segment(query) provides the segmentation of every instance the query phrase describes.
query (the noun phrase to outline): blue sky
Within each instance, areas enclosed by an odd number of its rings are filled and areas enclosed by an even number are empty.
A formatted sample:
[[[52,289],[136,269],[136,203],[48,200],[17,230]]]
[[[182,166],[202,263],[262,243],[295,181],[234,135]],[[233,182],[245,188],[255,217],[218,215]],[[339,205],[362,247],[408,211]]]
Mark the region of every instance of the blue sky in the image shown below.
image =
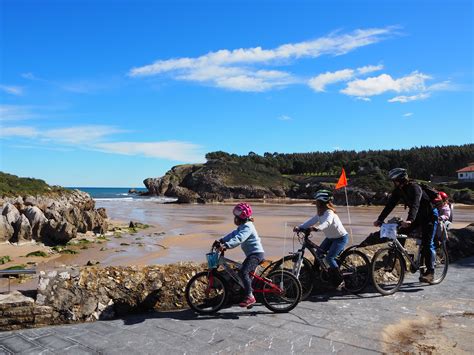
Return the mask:
[[[106,1],[44,1],[0,0],[1,32],[0,122],[1,170],[18,175],[34,177],[65,186],[141,186],[144,178],[162,176],[172,165],[204,161],[205,152],[220,150],[238,154],[273,152],[294,152],[381,149],[470,143],[474,142],[473,93],[473,1],[197,1]]]

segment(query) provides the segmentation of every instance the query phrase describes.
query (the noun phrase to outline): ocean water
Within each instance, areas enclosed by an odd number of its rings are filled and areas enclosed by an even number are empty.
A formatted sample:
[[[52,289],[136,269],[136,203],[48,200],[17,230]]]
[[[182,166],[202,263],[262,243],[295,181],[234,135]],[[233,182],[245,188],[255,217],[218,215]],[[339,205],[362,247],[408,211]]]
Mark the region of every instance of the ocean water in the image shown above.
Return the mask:
[[[130,194],[129,191],[131,188],[127,187],[66,187],[69,189],[77,189],[85,192],[89,194],[93,199],[101,201],[114,200],[136,201],[149,200],[147,201],[168,202],[175,201],[176,199],[166,197],[158,196],[141,196],[138,194]],[[134,188],[137,192],[147,192],[146,188]]]

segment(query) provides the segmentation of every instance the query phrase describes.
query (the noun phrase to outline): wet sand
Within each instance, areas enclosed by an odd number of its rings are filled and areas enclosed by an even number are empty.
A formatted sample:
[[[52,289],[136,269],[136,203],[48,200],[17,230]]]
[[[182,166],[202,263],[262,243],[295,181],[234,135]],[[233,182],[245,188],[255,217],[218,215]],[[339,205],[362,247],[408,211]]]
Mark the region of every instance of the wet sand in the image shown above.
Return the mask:
[[[203,262],[212,242],[236,228],[233,223],[232,210],[234,203],[190,205],[165,204],[144,200],[123,201],[119,200],[97,200],[96,207],[105,207],[110,218],[126,226],[130,220],[152,225],[149,229],[141,230],[134,234],[108,235],[107,240],[74,247],[79,253],[75,255],[65,255],[57,254],[44,258],[39,257],[29,258],[24,257],[30,252],[38,250],[47,251],[47,247],[41,247],[37,245],[0,245],[0,256],[9,255],[13,260],[0,268],[31,262],[37,262],[36,270],[48,270],[62,268],[66,265],[84,266],[88,261],[99,261],[101,265],[144,265],[173,263],[183,261]],[[313,216],[316,211],[316,207],[308,203],[289,204],[253,202],[255,224],[262,239],[267,259],[275,259],[299,248],[298,241],[293,239],[292,228]],[[346,206],[338,206],[337,212],[346,228],[353,235],[350,244],[358,244],[371,233],[378,230],[371,225],[382,209],[382,206],[360,207],[350,207],[351,224],[350,225]],[[474,206],[456,206],[454,228],[460,228],[474,222]],[[243,253],[239,247],[228,251],[227,256],[237,260],[243,260]],[[407,211],[398,206],[390,216],[406,217]],[[318,243],[325,237],[322,233],[313,233],[313,240]],[[6,280],[0,280],[0,288],[4,287]]]

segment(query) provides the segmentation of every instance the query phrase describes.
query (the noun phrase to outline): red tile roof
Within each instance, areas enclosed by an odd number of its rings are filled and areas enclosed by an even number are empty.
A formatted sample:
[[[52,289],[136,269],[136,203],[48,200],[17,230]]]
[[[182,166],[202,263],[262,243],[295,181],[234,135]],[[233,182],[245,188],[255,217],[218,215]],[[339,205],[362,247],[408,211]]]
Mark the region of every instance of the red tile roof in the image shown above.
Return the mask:
[[[456,171],[458,172],[474,172],[474,164],[470,164],[470,165],[466,167],[459,170]]]

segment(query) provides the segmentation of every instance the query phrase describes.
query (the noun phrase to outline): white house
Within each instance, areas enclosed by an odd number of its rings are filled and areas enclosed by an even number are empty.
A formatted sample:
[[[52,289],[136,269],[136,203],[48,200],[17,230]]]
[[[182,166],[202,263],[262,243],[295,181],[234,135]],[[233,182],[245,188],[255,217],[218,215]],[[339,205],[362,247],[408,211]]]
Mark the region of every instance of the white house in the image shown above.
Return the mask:
[[[457,170],[458,178],[458,182],[474,181],[474,163],[469,163],[468,166],[459,170]]]

